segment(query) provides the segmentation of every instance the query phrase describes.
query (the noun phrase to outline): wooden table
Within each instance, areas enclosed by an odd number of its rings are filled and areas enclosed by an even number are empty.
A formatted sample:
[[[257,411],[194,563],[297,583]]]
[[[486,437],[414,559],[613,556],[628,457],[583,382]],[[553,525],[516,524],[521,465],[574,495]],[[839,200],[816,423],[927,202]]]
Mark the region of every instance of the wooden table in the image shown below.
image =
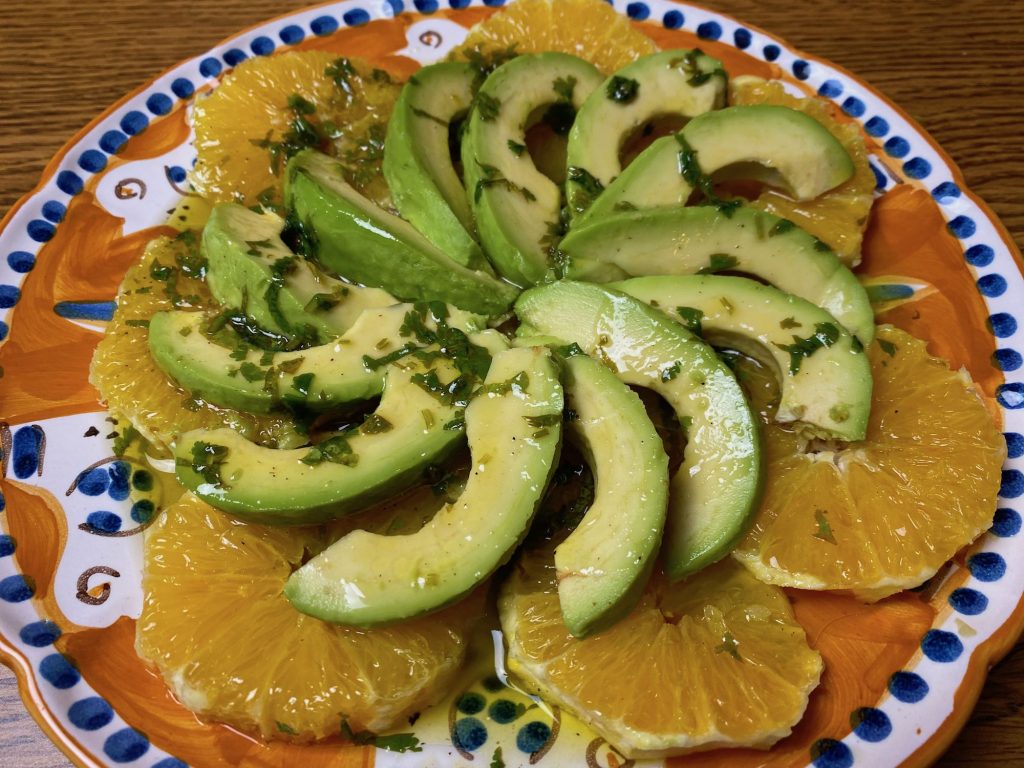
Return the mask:
[[[1020,246],[1024,246],[1024,104],[1020,89],[1024,74],[1018,48],[1024,37],[1024,3],[994,3],[983,0],[938,3],[919,0],[848,3],[843,0],[821,0],[812,6],[776,0],[706,0],[705,4],[780,35],[799,48],[828,57],[881,89],[930,131],[964,171],[969,187],[985,199],[1002,219]],[[95,0],[35,0],[23,3],[4,2],[0,17],[0,214],[34,186],[45,163],[74,132],[125,93],[180,60],[195,55],[238,29],[306,4],[292,0],[172,0],[122,0],[106,3]],[[1024,645],[1020,645],[993,671],[970,723],[940,764],[947,767],[1024,766]],[[0,666],[0,765],[24,768],[66,766],[68,761],[42,734],[21,706],[11,672]]]

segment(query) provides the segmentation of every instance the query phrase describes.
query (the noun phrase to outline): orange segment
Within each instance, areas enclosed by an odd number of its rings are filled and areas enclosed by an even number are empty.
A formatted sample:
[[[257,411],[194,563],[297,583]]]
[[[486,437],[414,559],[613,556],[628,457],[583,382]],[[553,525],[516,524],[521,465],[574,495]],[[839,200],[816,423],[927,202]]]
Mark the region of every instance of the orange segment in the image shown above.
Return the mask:
[[[337,528],[274,528],[243,523],[219,512],[187,493],[147,531],[143,577],[144,605],[137,627],[136,649],[143,658],[155,664],[180,701],[199,714],[267,738],[317,739],[340,733],[343,719],[353,732],[384,730],[406,722],[405,718],[431,704],[447,691],[464,657],[469,626],[481,612],[480,597],[474,597],[440,613],[380,629],[366,630],[329,624],[297,612],[282,594],[283,584],[294,569],[339,536]]]
[[[767,478],[763,501],[751,529],[734,554],[759,578],[769,583],[812,589],[850,590],[864,599],[875,600],[922,583],[961,548],[971,542],[992,523],[1006,450],[1004,439],[964,373],[951,371],[943,360],[928,355],[925,343],[890,326],[882,326],[869,350],[874,382],[872,413],[865,441],[836,445],[810,443],[796,432],[768,420],[763,423]],[[756,387],[753,398],[764,400],[764,387]]]
[[[302,117],[333,137],[318,145],[321,150],[339,157],[346,165],[350,182],[379,204],[387,205],[390,199],[380,169],[386,125],[400,88],[387,74],[355,59],[344,59],[325,51],[305,51],[248,59],[227,75],[211,95],[196,101],[193,114],[197,161],[190,178],[198,193],[215,202],[236,201],[250,205],[262,201],[279,202],[283,178],[281,173],[285,158],[275,159],[269,145],[284,140],[293,128],[298,114],[289,104],[289,97],[299,96],[316,109]]]
[[[143,437],[158,448],[166,449],[178,434],[191,429],[228,426],[263,444],[300,445],[304,439],[296,434],[290,419],[282,416],[257,416],[215,406],[193,398],[164,374],[151,357],[148,344],[148,321],[157,311],[200,309],[215,306],[205,282],[188,274],[187,270],[195,271],[201,262],[195,235],[190,232],[176,238],[158,237],[149,244],[140,262],[129,270],[122,284],[115,313],[95,351],[90,368],[90,380],[113,415],[127,418]]]
[[[506,51],[513,46],[516,53],[533,53],[556,51],[572,54],[589,61],[605,74],[609,74],[640,57],[656,51],[653,41],[633,28],[626,18],[616,13],[612,7],[601,0],[518,0],[472,29],[463,44],[453,52],[452,58],[467,58],[466,52],[477,51],[485,56]]]
[[[508,648],[508,670],[525,686],[576,715],[628,757],[660,756],[719,746],[767,746],[788,734],[803,713],[811,690],[817,685],[822,668],[820,656],[808,646],[803,630],[796,622],[787,598],[781,589],[760,583],[728,558],[673,586],[656,573],[633,612],[605,632],[582,640],[571,637],[562,620],[550,549],[524,553],[499,598],[499,612]]]
[[[786,93],[781,83],[753,78],[742,78],[730,83],[730,103],[734,105],[757,104],[776,104],[801,110],[820,122],[842,143],[854,162],[855,173],[848,181],[813,200],[797,202],[774,190],[766,190],[750,204],[767,212],[789,219],[828,244],[847,265],[859,264],[862,237],[867,224],[876,184],[874,174],[868,163],[867,150],[858,126],[851,122],[840,122],[834,118],[835,106],[817,97],[798,98]]]

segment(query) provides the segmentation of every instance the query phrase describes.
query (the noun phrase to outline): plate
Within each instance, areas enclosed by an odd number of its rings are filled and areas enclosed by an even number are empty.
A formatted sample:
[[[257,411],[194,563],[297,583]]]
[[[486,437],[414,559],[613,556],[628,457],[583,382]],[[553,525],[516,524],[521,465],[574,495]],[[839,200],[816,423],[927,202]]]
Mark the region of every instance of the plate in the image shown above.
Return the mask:
[[[222,726],[204,726],[174,701],[133,652],[134,619],[140,612],[141,537],[146,511],[129,501],[131,467],[111,457],[112,428],[87,382],[87,367],[123,273],[181,195],[192,156],[185,117],[189,101],[244,59],[293,48],[317,47],[369,58],[400,73],[444,56],[497,1],[378,0],[324,5],[255,27],[172,69],[113,106],[60,151],[37,189],[14,206],[0,226],[0,340],[3,469],[0,532],[0,657],[16,671],[27,708],[63,751],[81,766],[286,765],[313,759],[334,765],[488,765],[498,745],[507,764],[622,766],[624,761],[565,714],[535,710],[509,720],[488,713],[512,694],[474,677],[412,728],[422,752],[356,749],[267,747]],[[952,739],[981,688],[987,668],[1012,646],[1024,626],[1024,536],[1013,500],[1024,494],[1024,384],[1015,310],[1024,290],[1013,243],[988,209],[965,188],[959,172],[933,140],[894,105],[857,78],[754,28],[695,6],[654,0],[614,4],[665,46],[701,47],[724,60],[731,72],[781,77],[791,89],[828,97],[862,126],[870,142],[879,195],[864,261],[879,317],[932,340],[932,351],[969,370],[1003,420],[1009,450],[995,523],[990,531],[920,591],[870,607],[832,596],[793,593],[797,613],[829,667],[797,731],[767,755],[738,749],[673,760],[671,765],[806,765],[822,768],[930,763]]]

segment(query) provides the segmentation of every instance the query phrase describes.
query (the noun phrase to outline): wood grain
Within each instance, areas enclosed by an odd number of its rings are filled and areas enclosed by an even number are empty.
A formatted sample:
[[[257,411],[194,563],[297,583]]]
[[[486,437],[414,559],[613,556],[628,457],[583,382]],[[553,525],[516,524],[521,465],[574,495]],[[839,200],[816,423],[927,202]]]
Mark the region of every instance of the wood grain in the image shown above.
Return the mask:
[[[1024,25],[1024,3],[992,3],[985,0],[935,2],[912,0],[900,3],[821,0],[813,5],[769,0],[711,0],[705,4],[774,33],[800,49],[823,56],[864,78],[904,108],[931,133],[960,166],[971,189],[988,202],[1020,245],[1024,244],[1024,103],[1019,91],[1024,65],[1017,53]],[[0,213],[37,184],[43,166],[73,133],[122,95],[179,61],[198,53],[244,27],[304,5],[293,0],[222,0],[218,4],[194,0],[120,0],[116,4],[91,0],[36,0],[30,3],[3,3],[0,19]],[[1024,766],[1024,646],[1020,645],[992,672],[968,726],[939,764],[948,768],[975,766]],[[0,766],[68,766],[20,705],[12,673],[0,666]]]

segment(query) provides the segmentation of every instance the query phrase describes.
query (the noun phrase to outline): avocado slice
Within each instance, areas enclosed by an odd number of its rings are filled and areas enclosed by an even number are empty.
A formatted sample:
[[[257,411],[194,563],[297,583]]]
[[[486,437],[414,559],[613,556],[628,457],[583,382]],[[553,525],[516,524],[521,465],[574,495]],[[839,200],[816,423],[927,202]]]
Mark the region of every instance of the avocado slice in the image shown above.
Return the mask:
[[[874,337],[874,314],[866,292],[854,274],[836,257],[829,247],[788,220],[746,207],[695,206],[620,213],[572,232],[558,245],[568,262],[567,275],[571,279],[609,282],[631,276],[674,275],[728,271],[750,274],[825,309],[866,346]]]
[[[412,304],[398,304],[387,308],[366,310],[343,336],[326,344],[296,351],[270,352],[247,345],[227,329],[211,335],[207,332],[210,319],[205,313],[177,311],[155,313],[149,324],[149,345],[152,356],[162,370],[193,395],[211,403],[253,413],[267,413],[285,406],[301,405],[313,411],[323,411],[378,396],[383,389],[387,359],[420,345],[401,332],[410,312],[418,311]],[[452,308],[444,322],[469,334],[469,341],[490,348],[487,334],[475,333],[483,327],[483,319]],[[432,313],[425,313],[425,326],[435,331],[438,320]]]
[[[557,460],[563,401],[558,372],[547,349],[538,347],[507,350],[494,356],[484,390],[473,399],[464,413],[473,470],[459,499],[444,506],[424,527],[414,534],[386,536],[358,530],[348,534],[291,575],[284,593],[298,610],[327,621],[366,627],[398,621],[442,608],[464,596],[507,560],[526,534]]]
[[[574,220],[585,212],[597,194],[623,172],[619,154],[625,141],[653,118],[672,115],[690,118],[725,106],[727,77],[721,62],[697,50],[666,50],[640,58],[617,71],[592,93],[580,110],[569,136],[567,157],[568,171],[566,191],[570,215]]]
[[[518,292],[515,287],[483,271],[470,269],[455,262],[425,238],[409,223],[375,206],[345,181],[341,165],[325,155],[306,149],[289,160],[286,173],[286,201],[301,223],[311,230],[315,257],[326,268],[360,284],[380,287],[405,300],[441,301],[471,312],[494,316],[506,313]]]
[[[693,118],[676,136],[658,139],[642,152],[598,198],[588,212],[576,222],[580,227],[622,210],[684,205],[694,190],[710,177],[750,179],[778,187],[797,200],[812,199],[849,179],[855,173],[852,159],[839,141],[821,124],[801,111],[777,105],[733,106]]]
[[[254,444],[231,429],[197,430],[182,435],[175,448],[178,481],[210,504],[243,519],[264,524],[301,525],[320,523],[366,507],[418,482],[426,466],[444,458],[463,438],[458,403],[435,394],[419,383],[434,370],[442,386],[454,381],[457,371],[441,357],[430,366],[412,356],[387,366],[383,394],[376,410],[361,426],[316,446],[289,450],[271,449]]]
[[[775,369],[782,393],[775,419],[779,422],[803,422],[816,437],[856,441],[865,438],[871,404],[872,380],[868,359],[862,346],[831,315],[807,301],[746,278],[716,275],[642,277],[607,285],[656,307],[714,345],[735,349],[767,362]]]
[[[760,446],[756,421],[731,371],[719,360],[713,349],[666,316],[630,296],[588,283],[561,281],[525,291],[516,303],[516,312],[525,325],[521,332],[548,334],[577,343],[585,352],[606,365],[626,384],[647,387],[663,397],[674,409],[688,436],[683,462],[671,479],[665,538],[662,550],[665,571],[671,579],[679,579],[725,557],[743,533],[759,496],[761,473]]]
[[[567,405],[578,416],[566,424],[570,437],[582,450],[596,480],[594,501],[572,533],[555,549],[554,560],[560,605],[565,625],[574,636],[583,637],[610,626],[635,607],[654,566],[662,539],[668,500],[668,459],[661,439],[648,417],[641,399],[615,376],[605,365],[579,353],[566,359],[562,368]]]
[[[494,70],[480,88],[463,137],[462,156],[465,186],[486,254],[501,275],[518,286],[529,286],[544,279],[549,269],[549,250],[561,229],[561,189],[538,170],[526,146],[526,131],[546,108],[571,109],[573,116],[603,79],[596,68],[575,56],[553,52],[518,56]]]
[[[202,250],[208,261],[206,280],[215,299],[223,306],[242,309],[263,329],[285,336],[305,335],[310,342],[323,343],[340,335],[350,328],[364,309],[388,306],[397,303],[396,299],[385,291],[346,283],[325,275],[313,265],[294,255],[280,237],[285,221],[272,212],[259,213],[233,202],[214,206],[202,234]]]
[[[467,113],[472,102],[478,70],[463,62],[443,62],[424,67],[416,72],[404,86],[389,120],[384,149],[383,171],[398,212],[429,240],[456,262],[469,268],[489,271],[490,267],[475,237],[475,226],[463,184],[452,162],[449,142],[452,125]]]

